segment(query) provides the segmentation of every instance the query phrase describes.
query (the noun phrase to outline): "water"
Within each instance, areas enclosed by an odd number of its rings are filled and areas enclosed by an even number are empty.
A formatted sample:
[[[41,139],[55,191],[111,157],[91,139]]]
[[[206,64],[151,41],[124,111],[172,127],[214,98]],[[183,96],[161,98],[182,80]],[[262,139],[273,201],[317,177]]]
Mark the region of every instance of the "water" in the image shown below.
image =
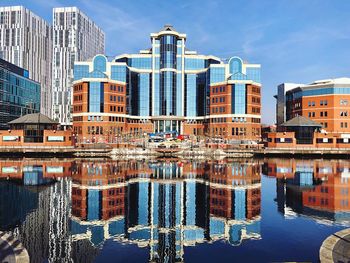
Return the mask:
[[[0,231],[8,231],[21,241],[28,251],[32,262],[235,262],[318,261],[320,247],[324,239],[333,233],[350,226],[350,162],[345,160],[305,160],[283,159],[206,161],[160,160],[137,161],[83,160],[35,160],[26,159],[22,160],[0,160]]]

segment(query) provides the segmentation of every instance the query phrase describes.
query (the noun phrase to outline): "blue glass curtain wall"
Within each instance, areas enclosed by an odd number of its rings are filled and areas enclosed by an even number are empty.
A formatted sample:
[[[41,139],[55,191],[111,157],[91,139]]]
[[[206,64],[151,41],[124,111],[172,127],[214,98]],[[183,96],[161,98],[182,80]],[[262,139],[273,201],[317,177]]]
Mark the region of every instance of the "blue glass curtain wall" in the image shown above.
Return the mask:
[[[89,102],[88,107],[89,105],[88,111],[91,112],[104,112],[104,83],[98,82],[90,82],[89,85],[89,94],[88,92],[89,98]]]
[[[232,114],[245,114],[246,112],[246,85],[244,84],[236,84],[232,85],[232,103],[231,101],[232,109]]]

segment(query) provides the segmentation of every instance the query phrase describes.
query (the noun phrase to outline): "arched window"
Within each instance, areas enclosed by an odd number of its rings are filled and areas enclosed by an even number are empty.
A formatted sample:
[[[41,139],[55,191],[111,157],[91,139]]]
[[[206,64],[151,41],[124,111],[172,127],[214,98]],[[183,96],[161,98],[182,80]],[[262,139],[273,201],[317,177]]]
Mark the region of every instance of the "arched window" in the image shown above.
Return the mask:
[[[242,73],[242,60],[238,57],[232,57],[229,62],[229,66],[230,72],[232,74],[238,73],[236,72]]]
[[[94,64],[94,71],[97,71],[106,72],[106,70],[107,58],[105,56],[101,55],[97,55],[94,59],[93,66]]]

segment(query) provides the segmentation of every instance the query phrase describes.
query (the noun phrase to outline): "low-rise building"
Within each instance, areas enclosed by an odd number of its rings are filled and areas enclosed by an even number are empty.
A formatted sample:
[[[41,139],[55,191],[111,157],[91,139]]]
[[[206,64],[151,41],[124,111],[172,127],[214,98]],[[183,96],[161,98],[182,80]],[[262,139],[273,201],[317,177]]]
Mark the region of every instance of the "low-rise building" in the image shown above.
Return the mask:
[[[36,113],[34,114],[29,114],[21,117],[8,123],[10,128],[9,130],[0,131],[0,146],[15,146],[19,147],[44,146],[52,146],[56,147],[69,146],[74,146],[74,141],[72,138],[72,130],[58,130],[57,127],[58,123],[57,123],[48,117],[40,113]]]
[[[312,148],[350,148],[350,138],[349,134],[342,134],[334,132],[328,132],[322,129],[322,125],[316,122],[302,116],[296,116],[296,117],[280,125],[279,131],[275,132],[271,132],[267,133],[265,140],[265,146],[268,148],[305,148],[303,149]]]

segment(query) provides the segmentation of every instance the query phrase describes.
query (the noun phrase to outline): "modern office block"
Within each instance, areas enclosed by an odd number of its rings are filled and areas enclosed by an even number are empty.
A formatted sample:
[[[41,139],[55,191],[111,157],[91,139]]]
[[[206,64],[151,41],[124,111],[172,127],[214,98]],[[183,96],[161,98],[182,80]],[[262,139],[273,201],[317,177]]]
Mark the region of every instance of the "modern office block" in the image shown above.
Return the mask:
[[[186,35],[175,31],[172,26],[166,25],[160,32],[151,34],[151,49],[141,50],[139,54],[123,54],[110,61],[103,55],[98,55],[91,61],[76,62],[74,70],[74,125],[77,132],[84,137],[90,136],[93,128],[95,132],[98,126],[99,135],[103,126],[103,136],[106,137],[107,133],[116,136],[123,134],[137,134],[141,135],[145,132],[174,132],[185,134],[216,136],[231,138],[241,138],[256,139],[260,138],[261,95],[260,64],[250,64],[237,57],[233,57],[227,61],[223,61],[213,56],[200,55],[186,48]],[[125,88],[123,94],[119,94],[118,88]],[[111,91],[111,84],[116,85],[117,89]],[[123,130],[119,129],[120,121],[124,124]],[[92,106],[99,101],[101,107]],[[98,99],[91,100],[92,96]]]
[[[40,111],[40,84],[28,78],[29,72],[26,70],[4,60],[0,58],[0,129],[8,129],[7,123],[23,115],[32,113],[36,113]]]
[[[285,92],[285,120],[287,121],[299,115],[320,123],[327,132],[340,133],[350,133],[350,123],[349,119],[350,113],[350,78],[338,78],[334,79],[319,80],[309,84],[303,85],[299,85]]]
[[[29,73],[29,78],[41,84],[41,96],[40,111],[46,115],[51,116],[51,87],[52,83],[51,79],[52,61],[52,31],[51,27],[46,21],[29,10],[22,6],[10,6],[8,7],[0,7],[0,58],[12,63],[28,71]]]
[[[74,61],[84,61],[92,58],[97,54],[105,53],[105,33],[88,17],[76,7],[53,8],[53,57],[52,84],[53,90],[52,94],[53,110],[53,118],[63,125],[72,125],[72,86]]]

